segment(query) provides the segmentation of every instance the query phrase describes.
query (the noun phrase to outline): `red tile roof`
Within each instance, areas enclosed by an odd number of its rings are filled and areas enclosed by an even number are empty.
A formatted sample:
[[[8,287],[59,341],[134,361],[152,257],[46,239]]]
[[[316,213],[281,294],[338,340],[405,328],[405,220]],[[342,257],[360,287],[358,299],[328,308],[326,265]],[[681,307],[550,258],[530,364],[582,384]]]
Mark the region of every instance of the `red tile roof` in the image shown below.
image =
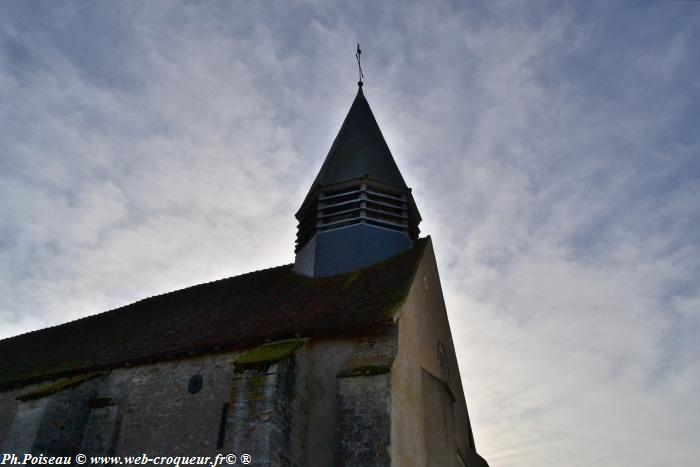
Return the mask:
[[[290,264],[199,285],[142,300],[126,306],[54,327],[0,340],[0,387],[7,387],[64,375],[160,360],[193,353],[250,347],[267,341],[297,336],[306,337],[337,336],[383,328],[391,324],[393,310],[403,301],[428,239],[417,240],[413,249],[365,269],[328,278],[310,278],[293,273]]]

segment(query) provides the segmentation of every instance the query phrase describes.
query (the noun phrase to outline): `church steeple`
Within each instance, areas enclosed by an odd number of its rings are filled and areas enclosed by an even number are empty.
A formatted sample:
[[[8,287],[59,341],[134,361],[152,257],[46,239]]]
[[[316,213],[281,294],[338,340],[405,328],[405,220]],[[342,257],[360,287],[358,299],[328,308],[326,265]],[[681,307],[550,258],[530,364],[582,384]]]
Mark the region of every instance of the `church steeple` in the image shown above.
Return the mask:
[[[409,249],[419,234],[418,225],[421,219],[411,194],[394,160],[363,92],[360,80],[357,95],[319,172],[296,215],[299,222],[296,243],[295,272],[310,276],[329,276],[365,267]]]

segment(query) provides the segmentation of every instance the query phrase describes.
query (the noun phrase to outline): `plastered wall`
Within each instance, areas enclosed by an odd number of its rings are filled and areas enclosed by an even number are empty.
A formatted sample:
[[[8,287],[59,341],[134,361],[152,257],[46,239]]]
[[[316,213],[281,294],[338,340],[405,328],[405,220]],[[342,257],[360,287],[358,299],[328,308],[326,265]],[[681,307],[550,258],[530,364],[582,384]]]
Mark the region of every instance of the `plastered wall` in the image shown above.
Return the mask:
[[[437,424],[435,419],[445,417],[441,410],[430,410],[436,403],[430,397],[441,397],[436,390],[434,395],[429,394],[432,379],[423,377],[423,372],[427,372],[442,383],[453,399],[453,432],[455,455],[450,457],[458,465],[467,463],[474,449],[466,405],[433,250],[429,242],[418,268],[407,299],[395,315],[398,326],[398,352],[392,370],[392,429],[392,466],[416,466],[439,465],[435,459],[430,459],[426,443],[430,441],[431,427]],[[446,358],[446,368],[440,366],[439,346],[443,347]],[[451,421],[441,419],[437,425],[449,426]]]

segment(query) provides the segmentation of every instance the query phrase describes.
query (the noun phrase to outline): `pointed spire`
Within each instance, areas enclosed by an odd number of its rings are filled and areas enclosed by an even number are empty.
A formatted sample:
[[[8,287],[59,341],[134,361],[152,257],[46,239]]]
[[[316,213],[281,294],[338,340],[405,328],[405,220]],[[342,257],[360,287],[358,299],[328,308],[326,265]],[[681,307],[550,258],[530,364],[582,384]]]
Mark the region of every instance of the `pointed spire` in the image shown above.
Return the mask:
[[[397,166],[362,90],[361,84],[354,101],[306,198],[305,203],[319,187],[323,187],[350,180],[367,178],[374,181],[399,188],[408,188]]]

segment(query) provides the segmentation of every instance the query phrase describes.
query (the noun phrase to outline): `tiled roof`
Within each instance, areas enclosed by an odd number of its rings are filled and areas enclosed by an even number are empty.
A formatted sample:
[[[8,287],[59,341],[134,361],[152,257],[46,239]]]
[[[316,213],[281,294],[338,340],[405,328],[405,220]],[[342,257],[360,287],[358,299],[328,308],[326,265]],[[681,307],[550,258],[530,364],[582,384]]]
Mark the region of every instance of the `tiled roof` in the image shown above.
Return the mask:
[[[391,313],[404,299],[428,238],[417,240],[413,249],[365,269],[341,275],[323,278],[310,278],[293,273],[290,264],[199,285],[142,300],[126,306],[58,326],[0,340],[0,387],[7,387],[63,375],[159,360],[192,353],[249,347],[266,341],[297,336],[306,337],[334,336],[382,328],[391,322]]]

